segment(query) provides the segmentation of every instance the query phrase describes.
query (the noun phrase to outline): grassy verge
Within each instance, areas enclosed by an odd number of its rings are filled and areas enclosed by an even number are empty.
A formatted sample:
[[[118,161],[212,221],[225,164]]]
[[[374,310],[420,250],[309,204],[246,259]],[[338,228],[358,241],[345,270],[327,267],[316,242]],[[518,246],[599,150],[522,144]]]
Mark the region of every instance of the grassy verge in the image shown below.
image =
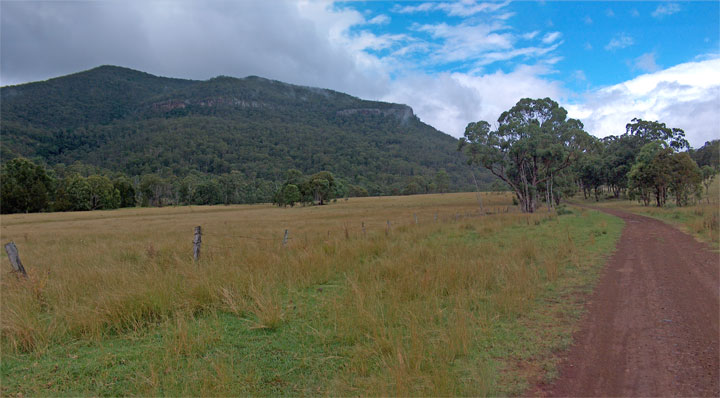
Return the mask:
[[[2,274],[2,361],[0,369],[2,395],[333,395],[518,395],[539,378],[554,376],[555,352],[566,347],[582,307],[582,296],[590,289],[605,258],[620,235],[622,221],[595,211],[575,210],[570,215],[505,213],[485,216],[473,215],[475,195],[439,195],[426,198],[372,198],[320,208],[282,209],[239,207],[220,212],[169,210],[116,217],[111,220],[77,218],[65,221],[56,214],[48,224],[24,217],[11,219],[9,232],[19,243],[25,264],[32,264],[30,281],[23,282]],[[179,218],[187,232],[201,214],[208,231],[224,229],[224,237],[204,238],[208,245],[200,263],[195,265],[182,248],[189,234],[175,236]],[[294,238],[284,250],[268,237],[289,224]],[[269,239],[245,241],[240,248],[231,238],[241,234]],[[37,240],[54,242],[22,252]],[[407,219],[385,230],[386,219]],[[54,228],[70,231],[70,237],[55,236]],[[496,210],[504,209],[505,197],[497,197]],[[485,197],[485,206],[492,206],[494,197]],[[133,228],[142,219],[146,229]],[[363,219],[367,230],[357,228]]]
[[[664,208],[650,207],[644,207],[628,201],[613,204],[613,206],[638,214],[652,217],[676,226],[682,230],[691,234],[700,240],[709,243],[716,249],[720,248],[720,206],[717,204],[698,204],[691,206],[678,208],[673,206],[668,206]]]
[[[673,225],[703,241],[708,243],[715,249],[720,248],[720,178],[715,178],[707,193],[693,205],[682,207],[677,207],[671,202],[662,208],[651,206],[643,206],[637,202],[625,200],[613,200],[597,202],[585,201],[586,204],[615,208],[654,218]]]

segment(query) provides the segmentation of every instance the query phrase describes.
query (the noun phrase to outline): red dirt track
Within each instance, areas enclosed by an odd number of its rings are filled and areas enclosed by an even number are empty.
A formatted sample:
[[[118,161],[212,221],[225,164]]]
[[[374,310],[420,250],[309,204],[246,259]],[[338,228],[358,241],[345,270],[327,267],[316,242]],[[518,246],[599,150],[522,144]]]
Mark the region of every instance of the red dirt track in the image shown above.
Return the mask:
[[[611,209],[598,209],[622,218],[626,224],[616,250],[609,260],[587,306],[587,311],[574,338],[574,343],[560,365],[558,379],[551,385],[539,385],[529,393],[542,396],[720,396],[720,351],[719,347],[720,285],[720,255],[688,235],[660,221]]]

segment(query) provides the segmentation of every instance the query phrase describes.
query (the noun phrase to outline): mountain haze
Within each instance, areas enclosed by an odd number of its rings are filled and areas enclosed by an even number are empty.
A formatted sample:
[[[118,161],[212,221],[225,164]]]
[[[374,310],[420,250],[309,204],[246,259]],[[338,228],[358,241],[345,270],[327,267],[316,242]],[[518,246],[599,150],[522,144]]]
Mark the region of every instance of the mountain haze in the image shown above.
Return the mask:
[[[21,155],[53,167],[79,162],[105,170],[135,176],[152,173],[180,177],[192,174],[216,175],[233,172],[240,173],[248,180],[258,179],[273,184],[283,180],[286,170],[294,168],[308,174],[327,169],[348,184],[365,188],[372,194],[402,193],[414,181],[431,181],[440,169],[446,169],[450,177],[450,190],[473,189],[471,173],[461,154],[456,151],[457,140],[420,121],[407,105],[364,100],[331,90],[293,85],[253,76],[240,79],[222,76],[203,81],[166,78],[116,66],[103,66],[91,70],[49,80],[1,88],[0,124],[3,162]],[[493,180],[483,174],[480,182],[487,183]]]

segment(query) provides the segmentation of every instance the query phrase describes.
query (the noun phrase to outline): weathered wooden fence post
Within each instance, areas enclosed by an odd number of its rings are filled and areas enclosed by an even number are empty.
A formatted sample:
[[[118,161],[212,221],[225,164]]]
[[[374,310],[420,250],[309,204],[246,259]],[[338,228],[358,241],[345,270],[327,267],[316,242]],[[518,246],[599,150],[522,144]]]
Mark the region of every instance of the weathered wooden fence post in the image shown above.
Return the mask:
[[[434,220],[437,224],[438,218],[438,213],[436,212],[434,216]]]
[[[349,232],[347,223],[344,223],[344,234],[347,241],[349,238]]]
[[[9,259],[14,271],[22,274],[27,279],[27,274],[20,260],[18,250],[16,246],[13,241],[11,241],[5,245],[5,249]]]
[[[385,232],[387,237],[389,235],[391,226],[390,220],[387,220],[386,228]]]
[[[416,214],[413,214],[414,218],[415,224],[418,225],[418,218]]]
[[[287,229],[285,229],[284,234],[282,245],[285,246],[287,245],[288,238],[289,234],[289,230]]]
[[[201,244],[202,238],[201,226],[197,226],[194,228],[193,251],[193,255],[194,259],[197,263],[200,257]]]
[[[366,223],[362,222],[362,227],[363,237],[366,237],[366,231],[365,224]]]

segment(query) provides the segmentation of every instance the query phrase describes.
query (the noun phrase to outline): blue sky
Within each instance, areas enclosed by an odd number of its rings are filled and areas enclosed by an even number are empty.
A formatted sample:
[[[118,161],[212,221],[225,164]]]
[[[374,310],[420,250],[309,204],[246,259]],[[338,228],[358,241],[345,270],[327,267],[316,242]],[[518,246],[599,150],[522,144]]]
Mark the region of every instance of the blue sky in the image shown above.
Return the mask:
[[[0,2],[0,84],[6,85],[46,79],[106,64],[120,65],[164,76],[204,79],[223,74],[240,77],[255,75],[297,84],[329,88],[365,98],[409,104],[421,120],[453,136],[461,137],[468,122],[482,120],[493,121],[522,97],[551,97],[584,122],[587,131],[597,136],[623,133],[625,124],[635,117],[660,121],[685,130],[693,147],[720,136],[720,1],[669,2],[647,1],[604,2],[588,1],[410,1],[246,0],[242,1],[104,1]]]
[[[718,96],[717,58],[720,52],[720,2],[635,2],[563,1],[481,2],[468,0],[451,2],[336,2],[335,8],[361,12],[368,23],[349,28],[349,36],[359,38],[370,36],[377,40],[364,50],[388,64],[391,77],[397,83],[410,73],[425,76],[455,76],[449,80],[470,82],[466,86],[496,77],[517,77],[520,86],[523,79],[533,80],[569,109],[572,116],[584,119],[589,130],[596,135],[622,134],[625,124],[634,116],[665,121],[686,129],[694,145],[699,147],[705,140],[720,138],[719,125],[720,102]],[[431,119],[455,136],[462,131],[463,122],[439,121],[443,116],[435,114]],[[608,93],[633,81],[636,93],[626,92],[622,99]],[[493,100],[491,95],[479,95],[481,100],[509,105],[507,101]],[[686,101],[677,101],[698,89],[704,92]],[[497,117],[491,112],[480,112],[483,118],[492,121]],[[528,95],[544,96],[543,91],[529,90]],[[684,76],[667,76],[678,73],[678,67]],[[498,107],[486,106],[496,113]],[[497,90],[496,94],[506,94],[504,90]]]
[[[643,2],[530,2],[488,3],[488,11],[473,13],[472,6],[478,6],[477,2],[466,2],[466,10],[462,9],[463,2],[398,2],[339,2],[336,7],[345,7],[362,12],[368,20],[377,19],[377,23],[354,27],[349,31],[356,36],[367,30],[378,36],[387,35],[405,36],[387,48],[366,50],[380,57],[391,56],[400,49],[421,42],[429,49],[442,50],[453,28],[466,37],[474,30],[484,36],[497,35],[499,40],[484,47],[471,48],[473,43],[466,43],[467,50],[461,59],[443,58],[428,62],[428,51],[411,52],[403,58],[412,62],[426,74],[447,71],[469,73],[476,72],[511,71],[520,64],[549,63],[552,67],[548,74],[555,74],[568,88],[579,91],[625,81],[644,73],[694,60],[698,55],[718,53],[719,1],[673,3]],[[492,62],[484,57],[488,52],[513,50],[535,47],[538,54],[520,55]],[[446,25],[445,36],[429,28]],[[453,5],[457,7],[454,13],[448,9]],[[461,42],[454,48],[460,52]]]

